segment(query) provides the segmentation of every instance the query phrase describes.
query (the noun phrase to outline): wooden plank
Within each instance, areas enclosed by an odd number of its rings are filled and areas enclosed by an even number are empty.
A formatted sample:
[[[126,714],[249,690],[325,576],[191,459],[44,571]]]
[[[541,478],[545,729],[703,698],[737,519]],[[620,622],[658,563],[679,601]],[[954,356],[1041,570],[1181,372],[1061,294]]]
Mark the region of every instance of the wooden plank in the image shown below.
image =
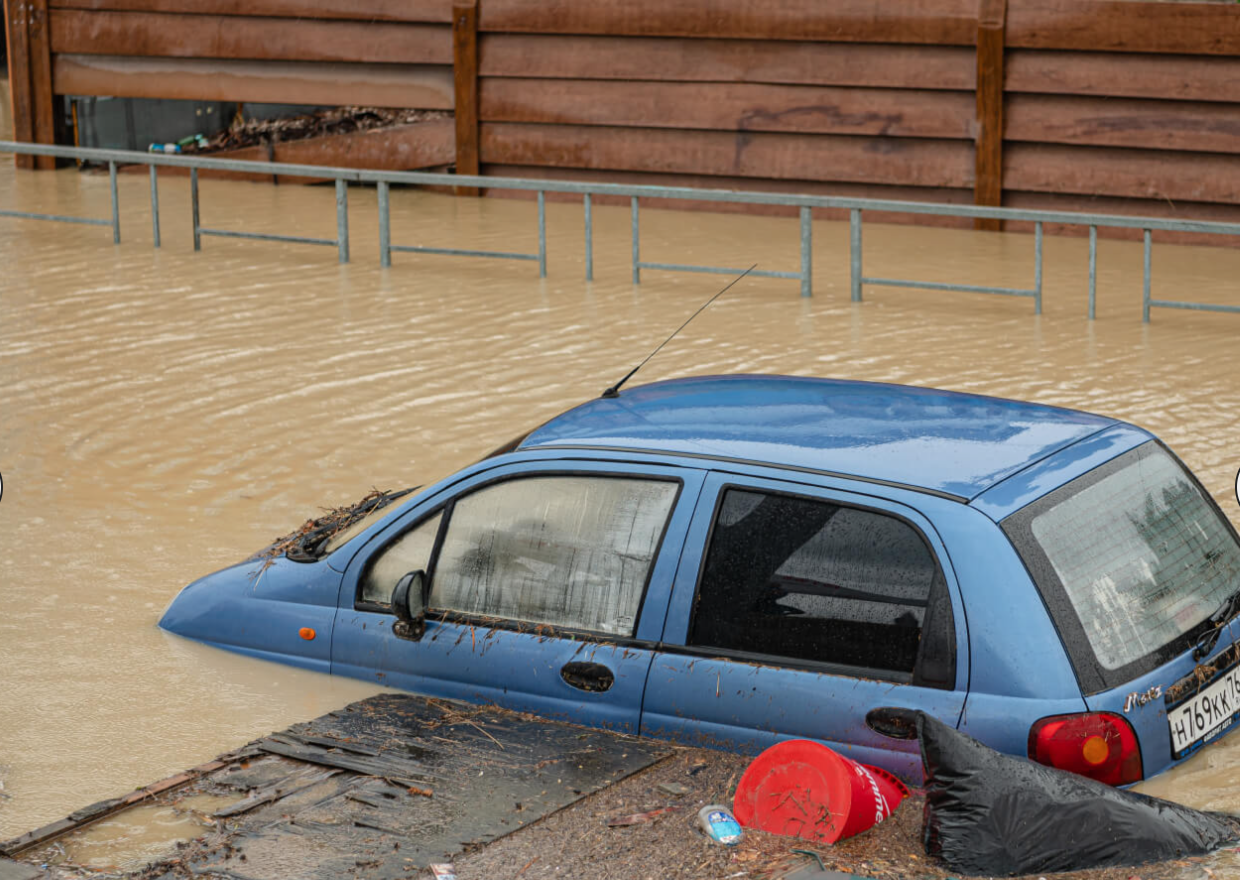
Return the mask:
[[[31,94],[31,112],[33,120],[33,133],[35,142],[45,144],[55,144],[55,102],[53,94],[47,0],[27,0]],[[35,167],[42,170],[54,170],[56,166],[56,157],[40,156],[35,158]]]
[[[70,830],[80,828],[167,791],[174,789],[196,780],[202,776],[224,767],[240,757],[240,752],[218,757],[211,761],[134,791],[125,796],[108,800],[76,812],[67,817],[0,843],[0,855],[14,856],[55,838]]]
[[[502,123],[481,124],[481,161],[491,163],[746,177],[773,179],[828,180],[947,187],[973,187],[973,149],[967,141],[750,132],[738,133],[684,130]]]
[[[452,71],[447,66],[417,65],[359,65],[334,63],[242,61],[195,59],[156,59],[79,55],[56,55],[53,66],[57,88],[65,94],[305,104],[350,105],[423,109],[452,109]]]
[[[1136,5],[1130,0],[1022,0],[1012,6],[1008,19],[1008,45],[1012,47],[1067,50],[1144,52],[1229,55],[1240,55],[1240,12],[1235,3],[1149,2]]]
[[[973,91],[975,81],[974,52],[962,47],[882,45],[761,40],[737,40],[524,34],[483,34],[480,39],[480,72],[483,77],[507,77],[771,83],[963,90]]]
[[[976,114],[977,132],[975,162],[975,204],[983,206],[1000,206],[1002,198],[1002,155],[1004,132],[1004,49],[1007,0],[980,0],[976,52]],[[992,219],[975,219],[973,228],[998,232],[1002,227],[1001,221]]]
[[[478,0],[460,0],[453,7],[453,43],[454,109],[456,140],[456,170],[458,174],[477,175],[479,166],[479,93],[478,70]],[[456,195],[478,196],[478,190],[472,187],[456,187]]]
[[[23,863],[0,857],[0,880],[38,880],[49,877],[41,869],[33,865]]]
[[[1068,194],[1009,191],[1005,195],[1005,204],[1010,207],[1037,210],[1084,212],[1158,217],[1228,223],[1240,223],[1240,206],[1181,201],[1173,203],[1132,198],[1096,197]],[[1236,239],[1232,237],[1183,232],[1156,232],[1157,241],[1181,244],[1236,247]],[[1044,224],[1044,233],[1056,235],[1087,236],[1089,227],[1064,224]],[[1142,231],[1138,229],[1112,229],[1101,227],[1097,230],[1100,238],[1142,240]],[[1032,229],[1032,224],[1008,222],[1010,231],[1027,231]]]
[[[972,96],[965,92],[721,83],[665,83],[583,80],[487,78],[481,84],[481,121],[527,122],[693,129],[881,135],[972,139],[974,130]]]
[[[483,164],[483,174],[506,177],[606,182],[634,185],[684,186],[717,189],[742,189],[769,192],[933,202],[966,205],[972,204],[972,190],[826,181],[763,179],[687,174],[667,174]],[[691,199],[650,199],[642,201],[644,208],[678,210],[703,210],[711,212],[796,217],[799,209],[787,206],[711,202]],[[866,222],[894,222],[965,228],[972,228],[968,218],[940,217],[902,213],[866,212]],[[848,220],[848,210],[814,209],[813,218],[820,220]],[[594,195],[593,204],[629,206],[628,197]],[[489,196],[512,198],[533,198],[530,192],[491,189],[484,192]],[[547,200],[580,203],[582,197],[569,194],[547,193]]]
[[[51,48],[54,53],[270,60],[451,64],[451,32],[446,25],[333,21],[307,19],[291,20],[269,17],[238,18],[215,15],[171,15],[158,13],[69,10],[61,9],[51,11]]]
[[[1005,152],[1005,187],[1036,192],[1059,192],[1098,196],[1136,197],[1174,203],[1184,200],[1189,201],[1240,204],[1240,155],[1229,155],[1099,147],[1078,147],[1044,144],[1008,143]]]
[[[179,13],[191,11],[198,13],[243,16],[269,16],[317,19],[446,23],[451,22],[451,0],[191,0],[132,0],[51,0],[52,8]]]
[[[1154,98],[1227,102],[1240,100],[1240,57],[1159,55],[1143,53],[1050,52],[1034,50],[1008,51],[1006,89],[1010,92],[1043,93]]]
[[[1143,148],[1213,152],[1240,153],[1240,104],[1017,94],[1008,97],[1006,138],[1010,140],[1084,145],[1119,146],[1139,145]],[[1240,90],[1234,96],[1240,100]]]
[[[453,119],[443,118],[383,129],[317,137],[213,153],[212,157],[217,158],[387,170],[415,170],[447,167],[453,162],[455,137]],[[203,179],[224,179],[300,185],[326,182],[329,178],[292,177],[264,174],[202,170],[198,174]],[[160,167],[160,176],[188,177],[188,168]],[[127,166],[124,171],[147,174],[146,166]]]
[[[976,34],[976,0],[834,0],[828,4],[819,0],[784,0],[778,4],[756,0],[629,0],[623,3],[584,3],[577,0],[485,0],[480,9],[479,30],[493,32],[629,35],[905,43],[948,45],[972,45]]]
[[[14,138],[22,142],[34,142],[34,122],[32,110],[28,16],[28,4],[23,0],[5,0],[6,35]],[[16,155],[14,159],[16,167],[23,169],[35,168],[34,156]]]

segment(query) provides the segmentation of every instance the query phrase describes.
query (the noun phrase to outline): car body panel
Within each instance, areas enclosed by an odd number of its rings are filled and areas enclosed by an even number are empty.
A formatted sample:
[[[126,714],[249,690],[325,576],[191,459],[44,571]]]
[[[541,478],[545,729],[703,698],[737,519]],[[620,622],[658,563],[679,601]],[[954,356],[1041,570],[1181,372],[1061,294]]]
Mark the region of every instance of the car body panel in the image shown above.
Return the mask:
[[[1050,454],[1115,423],[1112,419],[1075,411],[995,398],[890,384],[774,376],[737,375],[675,380],[627,389],[617,397],[592,400],[550,421],[527,436],[521,447],[588,446],[656,450],[771,463],[899,483],[968,498]]]
[[[988,489],[970,502],[970,506],[984,513],[997,522],[1091,470],[1107,462],[1121,454],[1154,438],[1149,432],[1131,425],[1116,424],[1078,441],[1052,455],[1046,457]]]
[[[169,632],[249,656],[278,661],[325,673],[330,671],[332,635],[340,576],[323,562],[300,563],[281,557],[268,560],[251,560],[214,573],[191,583],[179,593],[160,620],[160,626]],[[304,627],[314,630],[314,638],[308,639],[301,634]]]
[[[418,502],[391,519],[353,555],[342,580],[333,651],[332,673],[370,680],[431,695],[483,702],[635,734],[652,651],[646,644],[658,639],[682,544],[704,476],[700,469],[595,461],[553,460],[514,462],[480,470],[440,492],[423,493]],[[516,631],[510,624],[436,619],[432,609],[424,636],[416,642],[392,634],[393,615],[354,607],[358,586],[368,560],[392,539],[440,508],[446,501],[498,480],[525,475],[588,474],[671,478],[680,481],[681,488],[651,570],[634,638],[616,639],[544,628]],[[614,677],[614,684],[604,692],[587,692],[569,685],[559,673],[569,662],[604,665]]]
[[[920,759],[916,741],[885,738],[867,726],[864,717],[873,708],[894,707],[926,711],[955,727],[964,703],[969,667],[968,632],[951,563],[930,522],[916,510],[881,496],[823,488],[809,484],[716,472],[708,477],[688,534],[663,637],[666,648],[654,657],[642,712],[642,733],[700,745],[756,751],[788,738],[817,739],[859,761],[875,764],[913,782],[920,779]],[[944,574],[952,601],[957,647],[955,688],[943,689],[866,678],[784,662],[774,657],[753,660],[713,655],[710,648],[686,647],[699,576],[715,515],[717,496],[731,487],[821,499],[890,514],[914,525],[930,544]],[[931,498],[931,502],[963,508],[959,504]]]
[[[1110,712],[1125,718],[1133,727],[1141,749],[1143,766],[1146,778],[1162,772],[1173,764],[1185,759],[1208,743],[1197,744],[1178,759],[1173,760],[1168,714],[1168,693],[1176,683],[1192,675],[1197,665],[1191,648],[1162,666],[1119,687],[1085,697],[1091,711]],[[1201,664],[1208,667],[1231,649],[1234,622],[1229,624],[1229,631],[1202,660]],[[1208,741],[1213,741],[1231,733],[1240,723],[1236,720]],[[1136,697],[1147,695],[1148,700],[1142,704]]]

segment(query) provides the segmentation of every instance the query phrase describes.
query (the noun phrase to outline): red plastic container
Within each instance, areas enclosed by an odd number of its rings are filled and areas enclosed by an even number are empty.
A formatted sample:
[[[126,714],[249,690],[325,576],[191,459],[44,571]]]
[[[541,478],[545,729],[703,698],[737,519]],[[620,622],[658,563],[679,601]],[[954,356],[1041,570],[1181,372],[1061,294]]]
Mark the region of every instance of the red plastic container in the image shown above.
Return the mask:
[[[742,826],[816,842],[831,844],[862,832],[890,816],[908,794],[908,789],[896,778],[886,771],[849,760],[820,743],[807,740],[790,740],[778,744],[761,753],[745,771],[736,789],[733,812]]]

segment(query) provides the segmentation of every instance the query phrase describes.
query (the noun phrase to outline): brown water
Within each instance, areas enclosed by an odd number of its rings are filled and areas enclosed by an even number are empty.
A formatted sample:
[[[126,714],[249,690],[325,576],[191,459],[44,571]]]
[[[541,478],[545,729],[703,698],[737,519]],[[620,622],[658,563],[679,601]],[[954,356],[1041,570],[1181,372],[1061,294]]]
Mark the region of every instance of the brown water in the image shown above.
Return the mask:
[[[259,735],[375,692],[371,686],[242,658],[168,636],[154,626],[162,610],[186,581],[240,559],[327,505],[352,501],[374,486],[395,487],[432,480],[615,381],[717,288],[723,279],[648,271],[640,288],[628,282],[628,210],[596,208],[596,283],[584,284],[579,205],[549,205],[549,278],[540,281],[532,264],[396,254],[391,270],[378,268],[374,191],[351,191],[354,263],[338,267],[334,249],[207,238],[199,255],[190,249],[187,180],[169,177],[162,183],[163,249],[152,250],[145,175],[121,175],[123,245],[112,246],[108,229],[0,218],[0,588],[5,610],[0,623],[0,838],[12,836],[83,806],[196,764]],[[848,303],[847,227],[815,223],[815,298],[800,299],[796,282],[745,279],[643,370],[641,380],[714,372],[771,372],[905,382],[1083,408],[1134,421],[1160,434],[1185,458],[1235,521],[1240,521],[1232,486],[1240,460],[1239,317],[1162,311],[1140,324],[1140,245],[1105,241],[1100,245],[1099,320],[1085,321],[1085,243],[1075,239],[1046,240],[1045,315],[1035,318],[1028,300],[903,290],[869,290],[864,305]],[[1031,237],[867,225],[866,268],[873,274],[1020,286],[1031,282]],[[645,259],[796,268],[796,220],[650,211],[642,215]],[[393,241],[506,250],[535,249],[532,203],[394,192]],[[331,189],[205,181],[202,188],[204,225],[330,237],[335,233]],[[1240,250],[1155,247],[1155,295],[1240,303]],[[0,206],[108,217],[107,175],[18,173],[0,156]],[[1146,788],[1193,805],[1240,811],[1240,735]]]

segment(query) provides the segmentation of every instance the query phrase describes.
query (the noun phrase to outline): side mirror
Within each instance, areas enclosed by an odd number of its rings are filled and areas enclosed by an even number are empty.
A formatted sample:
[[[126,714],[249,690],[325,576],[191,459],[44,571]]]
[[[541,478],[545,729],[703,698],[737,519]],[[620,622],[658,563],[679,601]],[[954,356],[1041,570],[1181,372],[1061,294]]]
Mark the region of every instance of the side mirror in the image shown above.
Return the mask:
[[[421,570],[416,570],[406,574],[399,579],[393,591],[391,603],[394,612],[399,619],[392,629],[396,635],[413,640],[420,640],[425,631],[425,617],[428,600],[426,574]]]

